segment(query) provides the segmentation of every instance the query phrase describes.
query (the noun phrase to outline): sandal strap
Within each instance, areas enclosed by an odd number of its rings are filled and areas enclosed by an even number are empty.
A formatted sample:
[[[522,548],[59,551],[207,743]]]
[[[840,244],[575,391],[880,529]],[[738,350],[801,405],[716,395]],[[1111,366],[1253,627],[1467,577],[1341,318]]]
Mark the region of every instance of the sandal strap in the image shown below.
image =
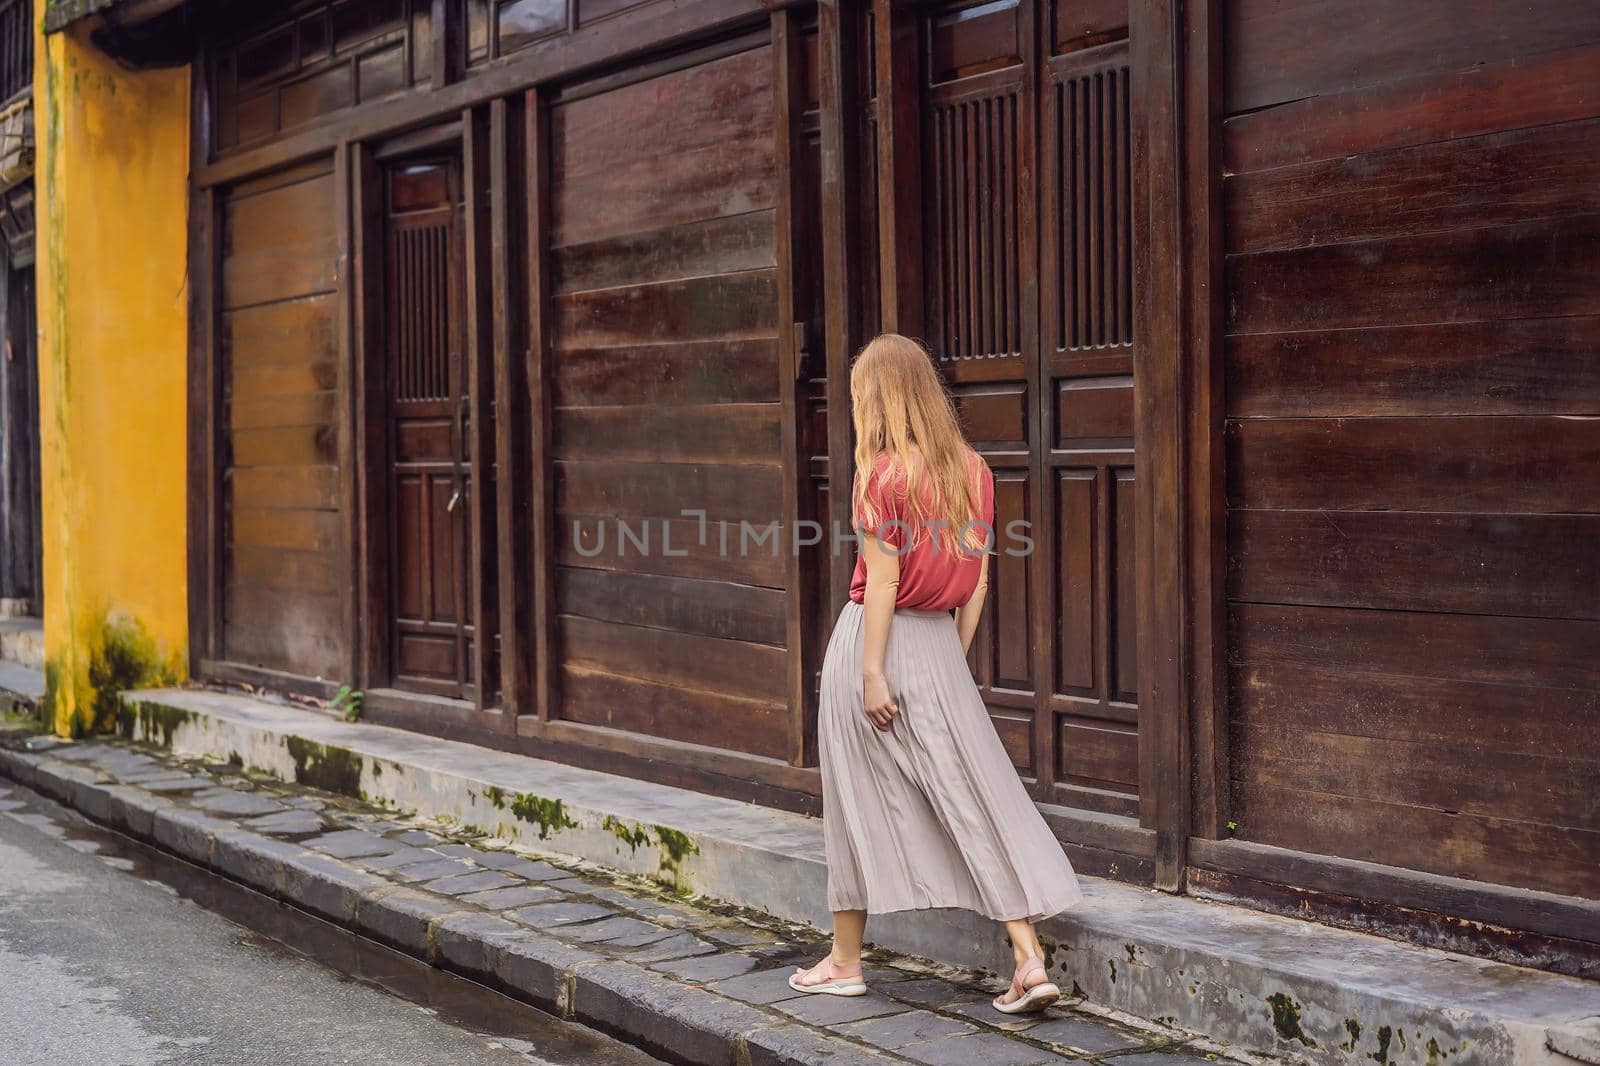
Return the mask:
[[[812,967],[802,971],[808,976],[815,976],[820,979],[818,983],[825,983],[842,978],[857,978],[861,976],[861,971],[859,963],[853,968],[854,972],[847,972],[840,968],[835,967],[830,956],[825,957]]]
[[[862,973],[861,965],[859,961],[855,966],[847,968],[835,966],[829,956],[824,960],[828,966],[830,979],[861,977]]]
[[[1036,970],[1048,974],[1043,960],[1037,957],[1029,957],[1016,971],[1011,985],[1018,995],[1025,993],[1026,989],[1024,983],[1027,977]]]

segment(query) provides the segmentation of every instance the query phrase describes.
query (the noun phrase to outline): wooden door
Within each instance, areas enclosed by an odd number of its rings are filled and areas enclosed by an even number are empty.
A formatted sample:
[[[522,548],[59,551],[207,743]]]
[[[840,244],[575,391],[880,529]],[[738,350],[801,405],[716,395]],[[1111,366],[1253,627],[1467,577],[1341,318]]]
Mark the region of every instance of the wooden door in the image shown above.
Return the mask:
[[[403,689],[462,698],[472,695],[472,625],[470,535],[474,498],[470,476],[471,454],[464,320],[462,189],[459,161],[452,156],[399,162],[385,170],[385,341],[382,366],[386,381],[390,572],[390,627],[392,684]]]
[[[779,340],[773,47],[758,39],[728,55],[720,50],[668,72],[625,84],[573,85],[555,96],[549,113],[550,427],[555,543],[553,583],[553,718],[587,736],[629,734],[618,746],[630,751],[664,751],[663,740],[779,760],[793,753],[787,633],[792,581],[784,553],[741,544],[741,520],[758,531],[782,517],[785,494]]]
[[[1023,3],[950,4],[931,12],[924,26],[922,130],[926,335],[971,437],[996,474],[996,517],[1003,549],[992,564],[987,624],[974,651],[976,672],[1000,736],[1036,799],[1113,814],[1138,815],[1138,707],[1135,648],[1132,276],[1126,4]],[[1004,532],[1012,522],[1025,522],[1031,550]]]

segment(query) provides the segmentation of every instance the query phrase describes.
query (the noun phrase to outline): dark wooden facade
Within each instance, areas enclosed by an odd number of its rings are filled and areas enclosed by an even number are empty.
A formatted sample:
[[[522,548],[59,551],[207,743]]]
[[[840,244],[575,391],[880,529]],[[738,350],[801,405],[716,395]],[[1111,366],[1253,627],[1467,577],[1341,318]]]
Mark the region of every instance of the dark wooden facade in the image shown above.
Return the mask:
[[[720,549],[717,522],[843,521],[850,473],[850,412],[838,399],[854,348],[881,327],[926,337],[975,442],[996,472],[999,518],[1029,521],[1034,553],[997,559],[973,668],[1012,760],[1075,862],[1085,871],[1230,898],[1586,973],[1600,960],[1600,576],[1593,559],[1599,520],[1600,20],[1589,5],[1541,2],[1513,17],[1480,0],[1436,4],[1006,0],[980,4],[352,0],[301,4],[267,24],[215,19],[195,60],[192,641],[198,674],[318,693],[353,682],[376,720],[805,811],[817,811],[812,679],[852,563],[848,552]]]
[[[0,350],[0,502],[0,600],[14,601],[6,606],[36,616],[42,613],[43,586],[38,354],[34,271],[35,197],[33,177],[32,91],[34,34],[30,5],[24,0],[0,0]]]

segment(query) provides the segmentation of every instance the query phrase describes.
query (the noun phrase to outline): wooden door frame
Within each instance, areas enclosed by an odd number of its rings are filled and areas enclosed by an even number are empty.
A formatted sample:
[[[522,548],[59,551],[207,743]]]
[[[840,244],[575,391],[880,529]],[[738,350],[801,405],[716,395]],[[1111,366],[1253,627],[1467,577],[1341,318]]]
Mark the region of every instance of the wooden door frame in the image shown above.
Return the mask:
[[[802,287],[810,282],[800,266],[798,242],[805,237],[796,226],[808,191],[800,162],[803,151],[801,124],[806,105],[804,39],[798,16],[792,8],[772,12],[770,26],[772,58],[774,162],[779,181],[775,207],[775,256],[777,277],[778,371],[780,394],[780,464],[783,487],[781,528],[798,539],[800,519],[811,517],[803,504],[810,475],[801,451],[804,369],[801,347],[804,325],[798,309],[807,306]],[[817,757],[816,724],[810,682],[820,659],[807,639],[806,612],[815,600],[811,584],[816,576],[807,572],[797,543],[786,544],[785,638],[787,647],[785,684],[788,706],[787,758],[792,767],[815,765]]]
[[[506,714],[488,698],[495,664],[493,650],[498,634],[499,585],[497,579],[500,549],[497,525],[499,493],[505,477],[490,478],[487,455],[498,449],[490,420],[491,405],[488,396],[495,382],[495,304],[505,308],[504,291],[491,291],[495,273],[491,260],[492,230],[497,228],[492,217],[491,106],[482,105],[462,111],[463,257],[466,393],[471,431],[468,520],[469,565],[464,576],[471,585],[473,635],[471,670],[474,710],[491,730],[505,733]],[[495,481],[496,508],[485,507],[490,481]],[[500,120],[503,161],[504,104],[495,113]]]
[[[1221,425],[1221,361],[1219,340],[1220,170],[1217,165],[1221,95],[1219,0],[1134,0],[1130,7],[1130,71],[1134,96],[1134,210],[1145,239],[1134,246],[1134,328],[1140,355],[1135,364],[1135,433],[1140,442],[1137,544],[1141,822],[1155,831],[1155,884],[1165,891],[1184,891],[1191,831],[1216,837],[1226,816],[1226,697],[1221,666],[1224,637],[1222,552],[1225,534]]]
[[[1223,344],[1224,237],[1222,232],[1223,0],[1186,0],[1183,11],[1183,59],[1179,82],[1183,90],[1181,174],[1187,245],[1183,270],[1194,289],[1184,317],[1187,372],[1184,391],[1187,443],[1182,488],[1187,500],[1187,544],[1186,621],[1190,641],[1188,694],[1192,800],[1189,831],[1193,838],[1215,839],[1224,835],[1230,817],[1228,703],[1226,664],[1226,557],[1227,523],[1225,471]]]
[[[859,184],[864,150],[856,121],[863,89],[857,82],[861,47],[853,7],[847,0],[818,0],[818,75],[821,277],[823,312],[823,375],[827,383],[826,406],[828,513],[822,517],[829,531],[849,528],[853,430],[849,405],[841,402],[837,391],[847,382],[853,350],[860,341],[859,272],[856,257],[862,254]],[[855,560],[829,545],[827,601],[831,612],[840,611],[847,599]],[[832,618],[824,631],[831,634]]]
[[[479,507],[487,477],[485,445],[490,438],[481,387],[496,379],[496,355],[503,353],[510,333],[494,321],[492,295],[482,280],[486,273],[497,288],[510,277],[490,239],[495,164],[504,162],[504,145],[496,152],[491,120],[504,117],[504,108],[464,111],[459,119],[371,142],[348,142],[340,152],[347,207],[339,212],[348,255],[350,284],[344,287],[349,358],[350,435],[346,481],[352,501],[353,619],[352,684],[365,691],[368,704],[412,711],[426,704],[454,724],[508,733],[515,717],[485,704],[485,664],[489,662],[496,623],[487,590],[500,594],[499,578],[491,582],[485,558],[501,562],[504,538],[500,535],[501,507]],[[466,305],[463,309],[463,367],[470,399],[473,440],[471,478],[475,479],[469,530],[473,565],[464,578],[473,584],[473,662],[466,671],[474,688],[471,700],[404,692],[394,688],[391,638],[391,567],[386,417],[389,403],[383,369],[386,310],[384,299],[386,214],[383,174],[393,160],[431,151],[457,154],[463,200],[461,252]],[[496,679],[505,692],[504,672]]]
[[[1138,644],[1140,829],[1109,833],[1088,813],[1051,809],[1069,833],[1089,830],[1081,844],[1124,846],[1137,857],[1152,856],[1155,884],[1168,891],[1182,891],[1190,830],[1217,836],[1226,816],[1226,701],[1221,666],[1223,642],[1221,554],[1225,529],[1222,491],[1220,354],[1216,336],[1220,242],[1216,157],[1220,100],[1220,3],[1216,0],[1130,0],[1129,19],[1133,151],[1135,384],[1137,635]],[[897,177],[909,157],[905,145],[879,138],[881,293],[885,328],[920,328],[922,310],[905,281],[909,252],[921,249],[917,218]],[[913,0],[875,0],[879,129],[897,128],[921,97],[914,63],[887,45],[917,20]],[[1037,574],[1033,590],[1038,597],[1050,575]],[[1043,2],[1027,24],[1047,16]],[[1025,302],[1037,319],[1037,293]],[[830,407],[830,422],[849,416]],[[1036,174],[1036,157],[1022,162]],[[1037,226],[1036,212],[1021,224]],[[1050,624],[1041,608],[1038,625]]]
[[[388,533],[378,520],[388,513],[389,502],[384,464],[387,460],[385,421],[388,401],[381,365],[385,329],[384,284],[384,170],[390,158],[461,144],[460,124],[451,122],[377,141],[350,144],[350,241],[353,257],[349,287],[353,412],[355,447],[347,479],[356,485],[356,528],[354,566],[358,604],[353,683],[365,691],[392,684],[391,644],[388,631],[391,564]]]

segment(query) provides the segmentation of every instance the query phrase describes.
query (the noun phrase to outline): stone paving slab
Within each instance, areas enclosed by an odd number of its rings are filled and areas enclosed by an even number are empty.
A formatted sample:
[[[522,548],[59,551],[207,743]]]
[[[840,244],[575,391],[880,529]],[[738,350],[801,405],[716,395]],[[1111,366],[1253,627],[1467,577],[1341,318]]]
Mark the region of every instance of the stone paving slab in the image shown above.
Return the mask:
[[[16,662],[0,659],[0,692],[12,693],[30,703],[43,697],[45,685],[43,671],[25,666]]]
[[[1235,1062],[1214,1044],[1196,1052],[1187,1033],[1106,1018],[1082,1000],[1067,1002],[1021,1026],[982,1006],[999,986],[976,971],[931,972],[926,962],[879,954],[868,959],[869,994],[854,999],[799,995],[786,985],[794,964],[821,956],[827,944],[815,930],[700,900],[677,898],[659,886],[553,856],[535,857],[342,797],[319,795],[314,806],[297,803],[313,794],[304,788],[240,776],[237,766],[149,757],[118,742],[85,742],[38,753],[0,749],[0,774],[69,803],[88,816],[408,954],[505,991],[554,1013],[611,1033],[676,1062],[708,1065],[902,1063],[1020,1066],[1092,1061],[1121,1064],[1179,1062],[1179,1052]],[[198,783],[191,790],[154,792],[163,777]]]

